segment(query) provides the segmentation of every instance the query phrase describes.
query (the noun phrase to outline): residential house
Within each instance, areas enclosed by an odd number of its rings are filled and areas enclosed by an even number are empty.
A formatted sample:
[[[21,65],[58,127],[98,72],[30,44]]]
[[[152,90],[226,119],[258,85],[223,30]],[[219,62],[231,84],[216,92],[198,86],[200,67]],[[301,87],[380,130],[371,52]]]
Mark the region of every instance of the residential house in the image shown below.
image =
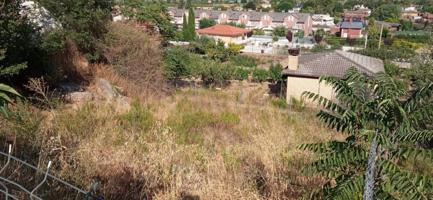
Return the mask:
[[[312,16],[313,30],[315,30],[322,29],[326,31],[330,31],[332,28],[336,26],[334,22],[334,18],[332,17],[328,14],[315,14],[313,15]]]
[[[418,12],[416,8],[417,7],[411,6],[409,7],[407,7],[403,9],[401,13],[401,17],[407,19],[412,19],[417,16],[418,16]]]
[[[340,34],[339,32],[341,38],[348,38],[352,39],[361,38],[363,37],[363,33],[362,32],[364,29],[364,24],[361,22],[352,22],[348,21],[350,22],[340,22],[338,26],[340,30]]]
[[[302,99],[302,95],[304,91],[313,92],[329,99],[334,99],[335,95],[333,88],[323,82],[319,82],[319,78],[322,76],[326,76],[343,77],[349,68],[353,67],[365,74],[370,75],[384,71],[384,65],[382,60],[375,58],[353,53],[337,50],[337,51],[309,54],[299,55],[299,49],[290,49],[287,61],[286,59],[287,67],[283,70],[282,74],[286,84],[285,92],[286,94],[286,101],[290,104],[292,99]]]
[[[215,20],[218,24],[222,24],[232,22],[246,25],[246,29],[262,29],[266,31],[272,31],[276,27],[283,26],[294,31],[295,32],[303,30],[306,37],[311,34],[313,25],[311,15],[306,13],[295,13],[273,12],[244,11],[232,11],[234,10],[224,11],[207,10],[195,9],[196,27],[200,19],[207,18]],[[181,26],[183,22],[183,16],[188,16],[188,10],[182,9],[170,8],[169,13],[172,17],[172,23]]]
[[[363,30],[364,30],[366,26],[366,22],[365,18],[369,16],[369,12],[365,9],[361,9],[357,10],[345,11],[342,17],[342,21],[341,22],[337,24],[336,28],[331,29],[331,32],[336,34],[343,38],[362,38],[363,36]]]
[[[218,41],[219,40],[223,41],[226,44],[232,43],[239,44],[245,43],[247,41],[246,38],[250,36],[251,32],[251,30],[249,30],[241,28],[228,25],[220,24],[218,24],[211,27],[206,28],[197,30],[196,32],[200,38],[200,36],[205,36],[213,38]]]

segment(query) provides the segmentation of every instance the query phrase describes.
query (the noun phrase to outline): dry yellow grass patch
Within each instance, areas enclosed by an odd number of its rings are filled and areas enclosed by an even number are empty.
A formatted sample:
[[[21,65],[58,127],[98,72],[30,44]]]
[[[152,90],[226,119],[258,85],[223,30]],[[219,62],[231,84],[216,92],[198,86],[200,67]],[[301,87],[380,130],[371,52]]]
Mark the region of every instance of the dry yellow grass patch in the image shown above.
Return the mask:
[[[57,159],[56,173],[63,177],[84,187],[88,187],[92,180],[100,180],[102,184],[101,192],[106,199],[264,199],[296,199],[309,192],[321,182],[321,178],[304,176],[301,171],[305,164],[311,160],[310,155],[304,152],[296,150],[296,146],[301,143],[328,140],[333,137],[330,131],[314,118],[315,111],[308,110],[297,112],[272,106],[270,98],[266,96],[267,85],[234,84],[231,88],[220,90],[214,90],[195,88],[180,89],[173,94],[160,100],[143,103],[135,102],[128,113],[115,113],[116,109],[109,105],[95,105],[90,103],[77,110],[59,110],[53,112],[49,123],[44,123],[44,128],[35,134],[50,136],[45,140],[41,141],[43,152],[50,152],[50,148],[62,146],[63,150],[41,155]],[[245,101],[239,101],[240,93],[244,93]]]

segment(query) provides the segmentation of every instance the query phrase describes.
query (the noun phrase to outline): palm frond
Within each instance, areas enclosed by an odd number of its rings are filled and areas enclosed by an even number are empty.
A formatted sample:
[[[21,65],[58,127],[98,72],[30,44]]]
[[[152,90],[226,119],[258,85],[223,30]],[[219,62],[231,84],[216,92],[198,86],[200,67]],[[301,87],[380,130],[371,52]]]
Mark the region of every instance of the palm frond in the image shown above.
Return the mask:
[[[302,150],[313,151],[311,152],[318,153],[322,153],[320,154],[326,153],[330,153],[335,152],[342,151],[348,148],[349,146],[350,145],[346,142],[335,141],[332,141],[328,142],[318,143],[302,144],[297,147]]]
[[[355,163],[365,162],[367,159],[367,153],[365,150],[358,148],[354,147],[349,149],[345,149],[344,151],[331,153],[324,156],[323,155],[321,159],[314,162],[304,170],[314,172],[320,172],[324,171],[329,170],[332,168],[340,169],[352,163],[357,162]]]
[[[356,119],[356,114],[350,111],[345,112],[341,115],[338,115],[338,114],[325,111],[321,110],[317,115],[319,119],[320,120],[324,122],[330,128],[335,129],[338,131],[351,133],[352,132],[360,125]]]
[[[412,143],[423,142],[429,141],[433,139],[433,131],[431,130],[424,130],[422,131],[412,131],[407,133],[405,132],[399,132],[396,137],[397,140],[401,142],[408,142]]]
[[[333,111],[340,113],[344,111],[346,109],[336,103],[318,94],[312,92],[306,91],[304,92],[303,92],[302,96],[307,98],[313,101],[313,102],[317,102],[319,106],[323,107],[323,108],[328,110]]]
[[[333,187],[333,192],[328,195],[326,199],[344,200],[351,199],[351,200],[362,199],[362,194],[364,182],[364,178],[362,174],[357,174],[348,178],[342,182],[338,183],[337,181],[337,185],[334,189]]]

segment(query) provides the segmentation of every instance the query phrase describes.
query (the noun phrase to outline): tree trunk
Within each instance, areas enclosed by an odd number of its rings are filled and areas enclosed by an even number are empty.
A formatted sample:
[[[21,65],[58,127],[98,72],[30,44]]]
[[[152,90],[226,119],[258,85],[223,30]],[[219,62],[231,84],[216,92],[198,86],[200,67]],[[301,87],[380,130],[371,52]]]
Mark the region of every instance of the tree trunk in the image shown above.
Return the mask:
[[[374,187],[375,183],[374,178],[375,180],[376,162],[377,149],[378,145],[377,140],[378,130],[376,130],[375,133],[374,137],[371,144],[369,153],[368,157],[368,161],[367,168],[365,176],[365,183],[363,196],[363,200],[373,200],[374,198]]]

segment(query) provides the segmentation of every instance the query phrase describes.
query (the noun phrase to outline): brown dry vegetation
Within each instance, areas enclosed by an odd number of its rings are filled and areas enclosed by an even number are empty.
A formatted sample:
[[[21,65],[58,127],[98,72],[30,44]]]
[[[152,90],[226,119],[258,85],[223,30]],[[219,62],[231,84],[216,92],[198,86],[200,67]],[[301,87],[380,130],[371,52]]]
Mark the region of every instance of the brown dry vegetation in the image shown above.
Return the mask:
[[[162,51],[159,39],[155,36],[150,36],[140,29],[135,27],[134,23],[111,23],[105,39],[101,44],[104,56],[107,60],[110,67],[109,69],[102,67],[95,67],[96,71],[96,76],[101,77],[106,77],[112,81],[122,86],[130,84],[126,91],[130,92],[127,95],[141,98],[160,95],[168,92],[168,86],[161,67],[161,63]],[[121,79],[129,83],[121,83]]]
[[[12,107],[14,112],[10,117],[0,118],[0,137],[4,140],[12,140],[15,144],[15,155],[41,167],[50,159],[54,162],[52,173],[86,190],[94,180],[101,180],[100,193],[107,199],[296,199],[308,193],[322,182],[321,178],[302,174],[301,170],[312,158],[310,154],[297,150],[296,146],[302,143],[323,141],[336,137],[333,132],[323,126],[314,116],[316,111],[310,110],[299,111],[278,108],[276,98],[264,96],[268,91],[268,85],[242,82],[234,82],[228,87],[220,91],[200,88],[187,88],[179,89],[170,94],[166,92],[166,83],[162,76],[159,45],[157,41],[125,24],[114,24],[116,31],[110,30],[112,39],[106,43],[106,56],[112,66],[100,65],[90,65],[93,76],[104,78],[121,90],[123,94],[135,99],[129,111],[119,111],[114,103],[90,102],[75,106],[62,105],[37,108],[26,102],[18,103]],[[32,178],[34,174],[21,172],[19,179],[33,187],[35,182]],[[70,199],[66,192],[54,191],[51,199]],[[136,41],[144,41],[142,45]],[[4,150],[6,145],[0,144]]]
[[[314,111],[290,112],[271,106],[271,99],[262,95],[268,90],[266,85],[252,85],[244,83],[234,85],[222,91],[194,88],[183,89],[158,101],[149,101],[145,103],[135,102],[128,113],[117,113],[111,104],[97,105],[90,102],[77,110],[65,109],[54,110],[48,113],[35,109],[21,109],[23,113],[21,119],[3,120],[1,131],[18,135],[22,149],[26,141],[34,141],[34,149],[40,149],[40,162],[50,159],[55,161],[56,174],[85,188],[96,178],[103,181],[101,191],[106,199],[173,199],[181,198],[220,199],[296,199],[316,187],[322,180],[317,177],[305,176],[299,172],[311,158],[309,154],[296,150],[296,146],[301,143],[327,140],[332,138],[331,131],[323,127],[314,117]],[[246,93],[246,101],[242,104],[238,101],[240,89]],[[26,106],[21,104],[18,108]]]

